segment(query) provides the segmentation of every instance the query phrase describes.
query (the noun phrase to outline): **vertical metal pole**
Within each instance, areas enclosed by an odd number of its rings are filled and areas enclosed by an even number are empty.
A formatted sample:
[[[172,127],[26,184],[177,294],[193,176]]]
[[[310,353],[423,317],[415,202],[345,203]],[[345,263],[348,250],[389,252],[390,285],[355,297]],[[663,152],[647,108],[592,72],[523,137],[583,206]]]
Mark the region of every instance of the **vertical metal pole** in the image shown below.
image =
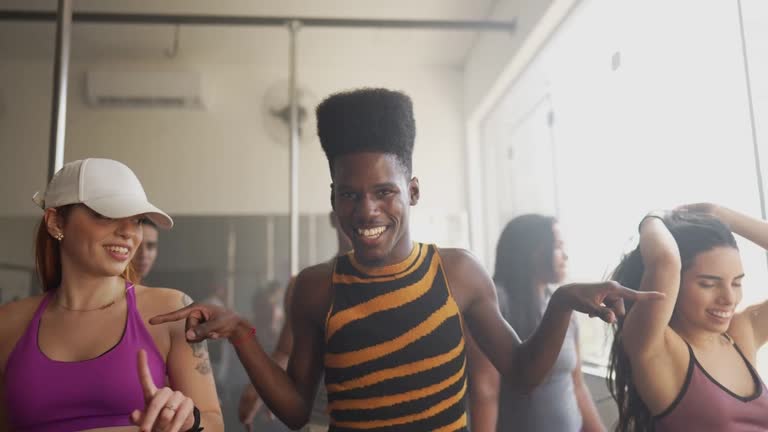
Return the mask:
[[[762,169],[761,164],[761,157],[757,134],[751,84],[751,77],[749,67],[748,56],[742,9],[742,1],[738,0],[737,5],[738,16],[742,49],[743,63],[745,75],[746,91],[748,102],[751,133],[754,155],[761,214],[763,220],[767,218],[764,186]],[[766,253],[766,260],[768,263],[768,250]]]
[[[318,262],[317,255],[317,234],[316,215],[308,215],[307,243],[307,247],[309,256],[308,262],[311,266]]]
[[[267,216],[266,225],[266,281],[271,281],[275,279],[275,221],[273,216]]]
[[[227,264],[226,287],[227,293],[226,306],[231,309],[234,309],[236,304],[235,297],[235,287],[236,279],[235,281],[236,261],[237,239],[235,231],[234,223],[231,219],[228,225],[227,252]]]
[[[559,182],[557,156],[557,151],[554,134],[554,130],[555,114],[552,107],[551,102],[548,102],[548,109],[546,121],[547,121],[547,131],[552,153],[552,157],[551,164],[552,162],[553,187],[554,205],[555,217],[559,218],[561,217],[560,208],[560,199]],[[549,101],[549,96],[547,96],[547,100]]]
[[[290,114],[290,271],[292,277],[299,271],[299,190],[299,148],[297,74],[297,35],[300,25],[300,21],[294,20],[289,22],[290,40],[290,75],[289,92]]]
[[[68,73],[70,54],[72,19],[72,0],[58,0],[58,6],[53,77],[53,92],[49,149],[48,180],[62,167],[64,156],[68,78]]]

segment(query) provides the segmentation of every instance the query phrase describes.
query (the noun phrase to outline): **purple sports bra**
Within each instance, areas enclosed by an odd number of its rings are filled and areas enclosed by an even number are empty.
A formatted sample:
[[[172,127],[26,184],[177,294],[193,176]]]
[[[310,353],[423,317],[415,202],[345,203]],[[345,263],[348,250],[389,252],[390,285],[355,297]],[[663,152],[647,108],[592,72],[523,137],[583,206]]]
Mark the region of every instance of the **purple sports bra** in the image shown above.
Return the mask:
[[[148,364],[155,383],[159,388],[165,384],[166,369],[163,359],[137,310],[135,291],[132,284],[126,284],[127,319],[122,338],[115,346],[98,357],[84,361],[66,362],[51,360],[42,353],[38,345],[38,334],[42,315],[51,297],[50,293],[43,298],[31,322],[9,356],[5,371],[5,390],[8,415],[12,429],[21,432],[70,432],[103,427],[126,426],[131,425],[130,414],[134,409],[144,409],[143,392],[138,378],[137,365],[137,351],[143,348],[147,353]]]

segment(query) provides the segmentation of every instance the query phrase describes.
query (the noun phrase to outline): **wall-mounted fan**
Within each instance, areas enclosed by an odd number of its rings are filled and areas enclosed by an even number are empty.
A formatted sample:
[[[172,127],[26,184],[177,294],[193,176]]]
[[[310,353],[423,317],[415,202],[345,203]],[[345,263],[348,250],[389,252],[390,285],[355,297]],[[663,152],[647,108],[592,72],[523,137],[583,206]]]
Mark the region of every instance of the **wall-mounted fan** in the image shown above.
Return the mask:
[[[265,93],[262,106],[262,118],[265,130],[272,140],[280,144],[289,145],[290,116],[289,93],[289,86],[287,81],[280,81],[269,87]],[[301,85],[297,89],[298,113],[298,127],[300,143],[310,142],[316,138],[316,123],[314,111],[318,102],[313,94]]]

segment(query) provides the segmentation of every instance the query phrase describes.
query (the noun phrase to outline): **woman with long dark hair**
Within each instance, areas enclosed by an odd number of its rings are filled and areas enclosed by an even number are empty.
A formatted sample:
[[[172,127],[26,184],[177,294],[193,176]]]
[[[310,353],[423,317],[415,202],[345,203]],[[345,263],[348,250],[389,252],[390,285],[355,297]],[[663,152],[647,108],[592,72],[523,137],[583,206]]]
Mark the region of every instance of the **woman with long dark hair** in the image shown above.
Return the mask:
[[[768,430],[768,392],[754,368],[757,350],[768,340],[768,302],[754,305],[741,312],[735,312],[742,298],[742,281],[745,275],[736,241],[731,230],[764,248],[768,248],[768,223],[713,204],[694,204],[667,214],[650,214],[641,221],[639,246],[626,256],[614,272],[613,279],[627,287],[664,292],[667,298],[653,304],[627,304],[627,315],[618,319],[610,362],[609,387],[618,404],[619,420],[616,430],[621,432],[672,431],[723,432]]]
[[[527,339],[539,324],[554,286],[565,280],[567,257],[556,220],[552,217],[535,214],[526,214],[515,218],[507,224],[500,237],[497,245],[495,271],[493,278],[497,288],[502,314],[523,340]],[[578,346],[576,322],[572,321],[559,356],[548,379],[529,394],[524,396],[504,388],[500,391],[497,431],[521,430],[529,432],[561,431],[568,432],[605,430],[582,376]]]

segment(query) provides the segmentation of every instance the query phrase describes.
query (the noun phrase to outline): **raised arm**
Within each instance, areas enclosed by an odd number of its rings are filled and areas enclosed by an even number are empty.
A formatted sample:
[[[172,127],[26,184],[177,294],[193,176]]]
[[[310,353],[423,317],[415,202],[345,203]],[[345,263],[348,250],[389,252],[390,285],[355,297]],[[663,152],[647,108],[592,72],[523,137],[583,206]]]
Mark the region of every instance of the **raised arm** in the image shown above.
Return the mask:
[[[719,219],[729,226],[733,232],[756,244],[764,249],[768,249],[768,222],[753,217],[729,208],[719,205],[711,203],[696,203],[682,206],[677,210],[704,213],[714,216]]]
[[[714,204],[696,204],[685,207],[695,209],[699,208],[704,210],[718,218],[728,225],[733,232],[756,244],[764,249],[768,249],[768,222],[764,220],[753,217],[725,207]]]
[[[681,262],[677,243],[659,216],[647,216],[640,223],[640,255],[644,268],[640,287],[641,291],[659,291],[667,296],[659,301],[635,304],[625,318],[621,335],[624,348],[630,358],[640,360],[652,358],[665,350],[665,336],[674,308],[680,284]]]
[[[568,328],[573,310],[577,310],[611,321],[619,311],[606,306],[622,298],[630,298],[636,300],[653,300],[659,297],[659,293],[639,293],[611,282],[591,284],[573,284],[564,286],[555,291],[538,328],[526,342],[522,344],[516,333],[502,317],[498,305],[495,288],[490,278],[476,259],[467,252],[459,249],[441,250],[441,255],[452,292],[462,310],[466,322],[480,348],[501,374],[505,383],[524,392],[529,392],[547,376],[558,356]]]

